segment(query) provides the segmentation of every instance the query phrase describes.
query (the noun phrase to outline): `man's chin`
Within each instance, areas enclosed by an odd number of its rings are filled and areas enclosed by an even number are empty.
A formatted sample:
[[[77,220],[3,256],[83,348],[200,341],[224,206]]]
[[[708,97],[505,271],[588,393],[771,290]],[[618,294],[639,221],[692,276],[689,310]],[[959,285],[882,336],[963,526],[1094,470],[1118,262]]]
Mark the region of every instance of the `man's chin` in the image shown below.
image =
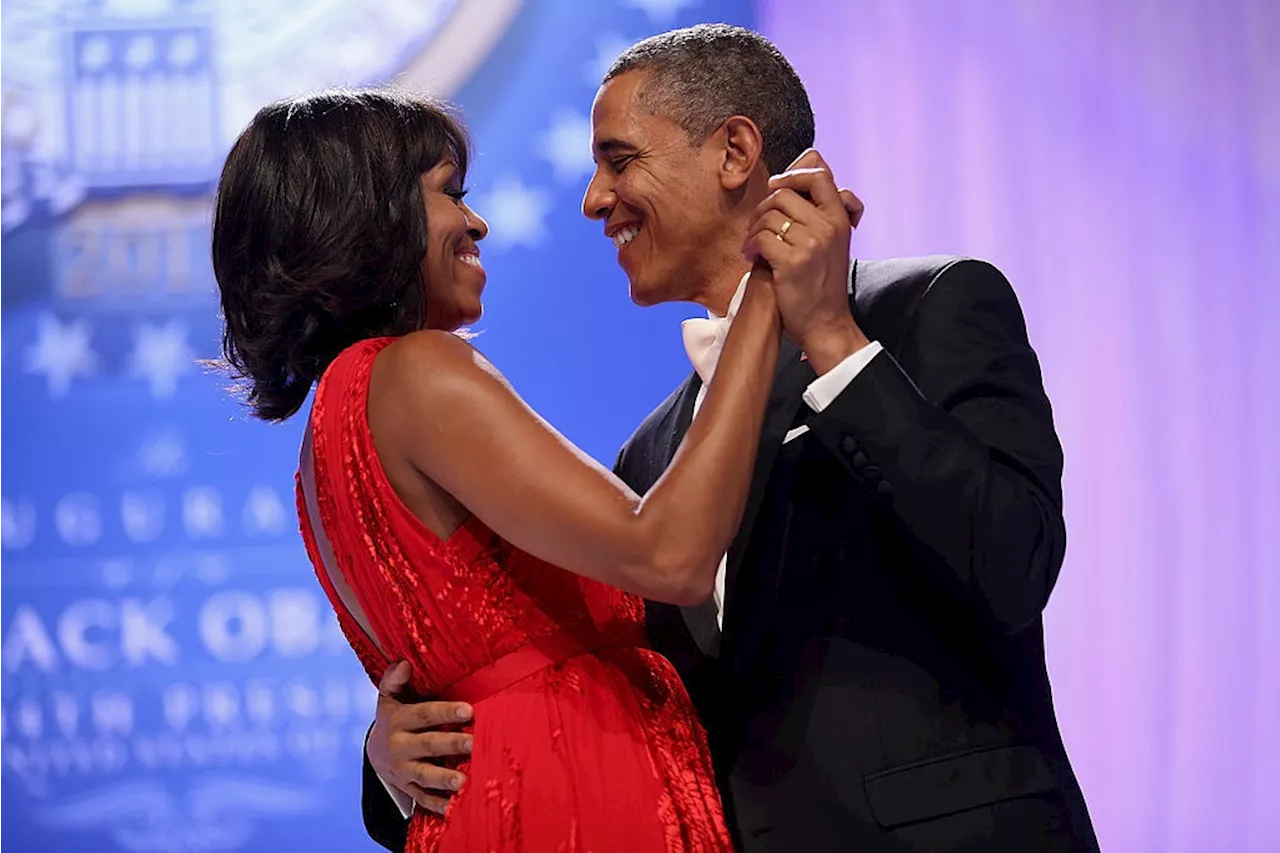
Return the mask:
[[[629,284],[629,290],[631,301],[639,307],[649,307],[667,301],[664,297],[662,288],[653,286],[641,280],[632,279]]]
[[[643,296],[633,288],[631,291],[631,300],[633,304],[639,307],[651,307],[659,301],[648,296]]]

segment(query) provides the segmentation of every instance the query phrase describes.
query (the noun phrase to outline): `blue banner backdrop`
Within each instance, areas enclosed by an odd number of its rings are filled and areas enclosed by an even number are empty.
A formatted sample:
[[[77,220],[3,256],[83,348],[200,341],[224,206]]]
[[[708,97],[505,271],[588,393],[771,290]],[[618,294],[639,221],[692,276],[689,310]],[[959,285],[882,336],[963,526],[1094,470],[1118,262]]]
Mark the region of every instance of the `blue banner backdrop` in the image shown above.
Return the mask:
[[[631,306],[609,242],[578,210],[590,170],[588,110],[601,73],[624,46],[652,32],[705,19],[751,24],[750,4],[741,0],[609,0],[605,2],[252,0],[10,0],[3,5],[3,581],[2,624],[3,846],[10,851],[360,850],[359,758],[375,695],[340,634],[307,563],[295,527],[292,486],[300,424],[271,427],[252,421],[196,359],[216,355],[218,323],[208,251],[210,198],[223,154],[255,109],[273,98],[320,87],[389,81],[450,95],[462,108],[477,138],[472,197],[494,232],[484,247],[490,282],[479,344],[545,416],[606,464],[638,420],[687,372],[675,320],[693,313],[685,305],[640,312]]]

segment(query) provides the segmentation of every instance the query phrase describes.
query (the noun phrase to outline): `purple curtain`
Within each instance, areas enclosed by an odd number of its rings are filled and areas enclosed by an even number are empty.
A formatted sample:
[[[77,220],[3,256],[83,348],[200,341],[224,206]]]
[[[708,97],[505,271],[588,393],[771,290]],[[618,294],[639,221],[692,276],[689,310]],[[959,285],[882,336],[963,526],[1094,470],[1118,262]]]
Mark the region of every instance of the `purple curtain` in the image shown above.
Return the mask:
[[[1046,616],[1049,664],[1062,728],[1106,851],[1280,851],[1280,462],[1280,276],[1270,255],[1280,231],[1280,7],[1271,0],[1165,0],[953,3],[948,0],[815,0],[809,3],[757,0],[759,26],[792,59],[809,87],[818,119],[818,143],[842,183],[858,191],[868,208],[854,251],[864,257],[950,252],[986,257],[1006,272],[1021,297],[1066,451],[1068,558]]]

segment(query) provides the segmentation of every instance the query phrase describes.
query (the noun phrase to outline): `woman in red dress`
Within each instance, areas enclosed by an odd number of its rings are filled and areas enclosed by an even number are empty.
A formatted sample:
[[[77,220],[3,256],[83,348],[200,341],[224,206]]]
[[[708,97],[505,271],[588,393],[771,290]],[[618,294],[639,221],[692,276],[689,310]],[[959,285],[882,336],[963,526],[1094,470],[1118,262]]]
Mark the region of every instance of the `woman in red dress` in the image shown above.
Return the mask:
[[[444,817],[418,810],[410,824],[408,850],[731,851],[703,731],[672,665],[645,646],[643,598],[688,605],[710,596],[718,564],[741,520],[781,330],[770,275],[753,272],[703,406],[667,474],[641,497],[540,419],[457,329],[479,319],[485,278],[479,248],[488,226],[462,199],[469,145],[463,129],[436,103],[387,91],[323,92],[263,108],[235,143],[222,172],[215,211],[213,257],[225,322],[224,351],[257,417],[279,422],[297,413],[318,380],[299,466],[298,510],[307,550],[349,640],[373,680],[394,660],[411,663],[416,693],[473,704],[473,757],[461,767],[467,779]]]

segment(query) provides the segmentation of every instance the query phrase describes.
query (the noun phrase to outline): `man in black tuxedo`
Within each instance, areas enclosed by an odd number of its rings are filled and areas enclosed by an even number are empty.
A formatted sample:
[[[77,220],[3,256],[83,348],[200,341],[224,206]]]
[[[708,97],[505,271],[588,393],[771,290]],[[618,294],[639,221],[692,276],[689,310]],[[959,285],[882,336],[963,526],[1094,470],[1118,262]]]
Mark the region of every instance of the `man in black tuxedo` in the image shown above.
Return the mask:
[[[933,257],[848,263],[848,243],[831,247],[818,286],[780,305],[786,333],[745,515],[709,602],[699,607],[648,604],[650,642],[676,665],[706,725],[730,827],[743,851],[1070,851],[1098,849],[1086,807],[1058,732],[1044,660],[1041,615],[1063,560],[1062,453],[1015,292],[994,266],[967,258]],[[708,306],[713,318],[686,322],[685,340],[697,371],[647,418],[620,452],[615,471],[641,494],[661,476],[694,416],[751,259],[740,254],[745,230],[807,240],[839,204],[829,173],[814,151],[786,178],[764,181],[813,143],[813,120],[804,86],[774,46],[749,31],[714,24],[659,35],[630,47],[610,70],[593,107],[593,141],[598,167],[584,199],[584,214],[604,222],[639,305],[687,299]],[[465,751],[465,736],[434,730],[455,717],[452,703],[399,703],[392,695],[405,674],[392,673],[385,681],[366,761],[365,816],[370,835],[393,850],[404,847],[403,806],[439,808],[456,775],[430,757]],[[757,204],[768,197],[774,209],[757,220]]]

